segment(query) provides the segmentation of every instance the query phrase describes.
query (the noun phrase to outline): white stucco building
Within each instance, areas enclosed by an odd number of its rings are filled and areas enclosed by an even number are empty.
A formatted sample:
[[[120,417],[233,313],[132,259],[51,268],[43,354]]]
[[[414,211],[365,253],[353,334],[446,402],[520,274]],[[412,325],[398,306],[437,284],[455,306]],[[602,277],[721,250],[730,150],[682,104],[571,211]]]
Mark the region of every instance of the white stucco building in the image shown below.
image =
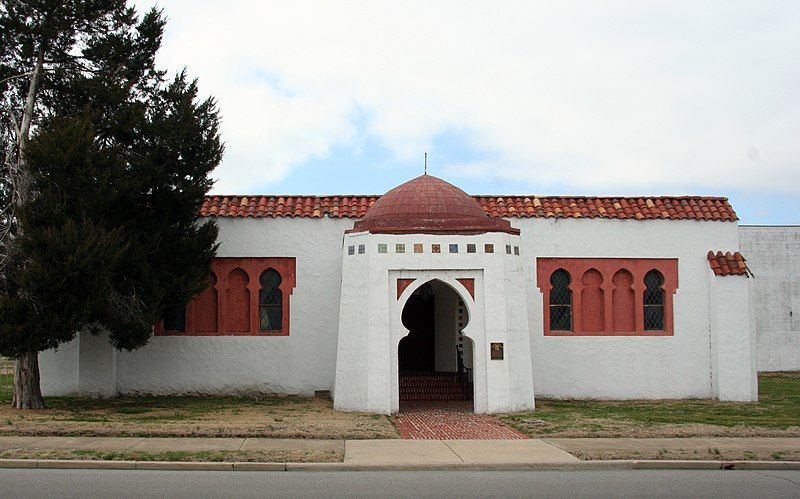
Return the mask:
[[[754,275],[753,285],[755,308],[757,347],[757,371],[800,371],[800,226],[740,226],[741,252],[748,256],[748,263]]]
[[[749,275],[741,255],[737,217],[725,198],[705,197],[601,197],[471,196],[438,178],[424,174],[380,196],[212,196],[205,201],[200,216],[215,219],[220,228],[220,246],[207,291],[158,326],[148,346],[133,352],[116,352],[104,338],[82,334],[71,343],[40,355],[44,395],[184,394],[273,392],[307,395],[329,390],[337,409],[391,413],[409,400],[472,399],[475,412],[503,412],[535,409],[535,397],[632,399],[697,398],[744,401],[757,400],[755,315]]]

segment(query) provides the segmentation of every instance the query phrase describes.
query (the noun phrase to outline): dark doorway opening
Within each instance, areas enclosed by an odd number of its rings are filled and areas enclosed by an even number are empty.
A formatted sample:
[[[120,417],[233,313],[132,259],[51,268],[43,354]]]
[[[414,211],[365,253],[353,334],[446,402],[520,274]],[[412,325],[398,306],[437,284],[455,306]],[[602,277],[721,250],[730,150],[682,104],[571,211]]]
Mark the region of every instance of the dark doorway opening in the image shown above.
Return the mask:
[[[416,409],[421,405],[440,405],[443,401],[462,410],[472,411],[472,401],[473,392],[471,371],[472,363],[472,342],[461,333],[466,323],[466,309],[460,297],[449,285],[435,279],[419,287],[409,298],[402,311],[402,322],[410,333],[400,341],[398,348],[399,392],[401,410]]]
[[[408,335],[400,341],[398,349],[399,372],[406,374],[417,373],[427,373],[435,371],[435,296],[431,285],[427,282],[410,296],[402,312],[402,322],[410,331]]]

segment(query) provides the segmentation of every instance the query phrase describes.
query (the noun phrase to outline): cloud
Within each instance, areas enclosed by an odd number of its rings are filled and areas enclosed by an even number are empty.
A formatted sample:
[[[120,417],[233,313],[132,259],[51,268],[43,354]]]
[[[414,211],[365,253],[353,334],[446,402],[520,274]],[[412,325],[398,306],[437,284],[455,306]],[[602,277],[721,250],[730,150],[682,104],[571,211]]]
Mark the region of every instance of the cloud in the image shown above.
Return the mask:
[[[419,157],[439,136],[458,130],[470,139],[469,148],[481,154],[475,161],[455,161],[444,168],[455,175],[492,175],[543,188],[559,182],[580,190],[622,193],[697,189],[752,189],[800,194],[800,98],[800,4],[793,2],[678,1],[672,2],[422,2],[253,2],[167,1],[160,3],[170,20],[159,64],[174,70],[184,66],[200,79],[201,90],[219,98],[228,153],[217,174],[216,192],[248,191],[281,179],[308,162],[329,155],[334,148],[358,147],[365,134],[377,138],[397,162]]]

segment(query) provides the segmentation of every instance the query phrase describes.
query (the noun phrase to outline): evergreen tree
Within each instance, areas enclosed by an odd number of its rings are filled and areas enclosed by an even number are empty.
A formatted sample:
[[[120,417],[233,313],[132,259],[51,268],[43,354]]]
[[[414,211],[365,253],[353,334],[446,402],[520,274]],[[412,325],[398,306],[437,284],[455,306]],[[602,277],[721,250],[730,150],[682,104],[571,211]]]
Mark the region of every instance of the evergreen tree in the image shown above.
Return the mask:
[[[2,55],[3,72],[30,76],[10,79],[4,96],[7,103],[27,101],[38,66],[40,75],[30,119],[34,131],[29,142],[11,116],[9,128],[18,139],[10,150],[17,166],[7,169],[13,185],[13,230],[5,242],[6,265],[0,295],[0,352],[16,357],[14,406],[22,408],[43,406],[38,384],[37,352],[73,339],[78,330],[107,331],[115,348],[134,349],[146,344],[152,333],[152,325],[171,309],[182,306],[205,287],[218,233],[213,223],[197,224],[197,210],[212,183],[208,176],[222,158],[218,114],[213,100],[198,101],[196,83],[181,73],[169,82],[153,63],[165,27],[162,14],[152,9],[139,20],[125,2],[105,0],[65,2],[40,1],[8,3],[0,14],[0,27],[10,26],[33,41],[25,42],[25,36]]]

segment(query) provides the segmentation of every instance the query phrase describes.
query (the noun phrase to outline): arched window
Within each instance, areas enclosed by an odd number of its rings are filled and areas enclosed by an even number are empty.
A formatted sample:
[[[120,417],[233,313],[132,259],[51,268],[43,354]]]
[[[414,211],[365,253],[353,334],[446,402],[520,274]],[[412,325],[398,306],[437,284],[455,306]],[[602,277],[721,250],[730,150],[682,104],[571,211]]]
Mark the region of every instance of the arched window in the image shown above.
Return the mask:
[[[282,298],[282,292],[279,287],[282,280],[281,275],[275,270],[270,268],[263,272],[260,277],[260,282],[261,288],[259,292],[260,331],[278,331],[282,330],[282,317],[283,313]]]
[[[247,272],[240,267],[237,267],[230,272],[227,278],[228,286],[226,299],[227,305],[226,316],[228,328],[231,332],[242,333],[249,332],[251,323],[250,314],[250,291],[248,287],[250,280]]]
[[[194,320],[195,331],[205,333],[217,332],[218,328],[218,292],[215,286],[217,282],[216,274],[212,271],[209,276],[208,281],[208,287],[199,296],[195,298]]]
[[[612,282],[614,287],[612,293],[613,330],[616,332],[631,332],[636,330],[636,317],[635,292],[632,287],[634,282],[634,276],[626,269],[621,269],[613,275]]]
[[[603,277],[601,273],[596,269],[592,268],[584,273],[581,280],[583,287],[581,294],[581,315],[582,327],[584,331],[593,332],[600,332],[604,330],[605,324],[604,295],[604,290],[602,289]]]
[[[186,332],[186,310],[185,306],[180,306],[178,307],[174,307],[168,310],[165,315],[163,321],[163,326],[165,331],[176,332]]]
[[[551,287],[549,299],[550,311],[550,330],[559,331],[572,331],[572,315],[571,311],[572,303],[572,294],[569,286],[571,279],[569,273],[562,269],[558,269],[551,275],[550,280]]]
[[[647,331],[660,331],[664,329],[664,293],[662,288],[663,282],[663,277],[657,270],[651,270],[645,275],[644,280],[645,288],[643,300],[644,312],[644,329]]]

